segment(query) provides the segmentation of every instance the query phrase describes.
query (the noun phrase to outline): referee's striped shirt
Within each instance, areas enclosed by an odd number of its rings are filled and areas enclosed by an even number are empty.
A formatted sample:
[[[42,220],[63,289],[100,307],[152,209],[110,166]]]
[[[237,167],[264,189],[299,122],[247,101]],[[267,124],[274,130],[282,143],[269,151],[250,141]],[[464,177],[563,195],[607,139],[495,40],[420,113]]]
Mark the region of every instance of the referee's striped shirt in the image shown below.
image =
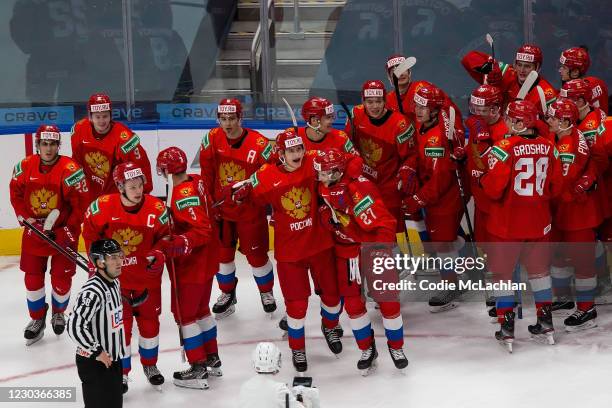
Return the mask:
[[[78,295],[76,303],[67,323],[67,330],[70,337],[77,345],[77,354],[85,357],[96,358],[102,351],[106,351],[114,362],[124,357],[126,353],[125,333],[123,323],[123,309],[119,283],[116,278],[112,283],[104,279],[100,274],[96,274],[85,283]]]

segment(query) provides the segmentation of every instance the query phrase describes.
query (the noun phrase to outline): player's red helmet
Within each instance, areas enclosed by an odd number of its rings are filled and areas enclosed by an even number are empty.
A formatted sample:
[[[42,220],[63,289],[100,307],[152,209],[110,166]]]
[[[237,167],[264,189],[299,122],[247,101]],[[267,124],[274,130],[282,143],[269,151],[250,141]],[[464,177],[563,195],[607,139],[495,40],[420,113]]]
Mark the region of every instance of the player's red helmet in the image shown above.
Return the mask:
[[[581,75],[585,75],[589,68],[591,63],[590,58],[588,52],[584,48],[576,47],[572,47],[562,52],[559,60],[560,64],[567,66],[570,70],[573,69],[578,69],[580,74]]]
[[[369,97],[379,97],[385,99],[386,97],[386,91],[385,86],[382,81],[378,80],[370,80],[365,82],[362,86],[362,99],[364,100]]]
[[[311,97],[303,104],[301,113],[304,120],[309,123],[311,118],[316,117],[320,118],[326,115],[334,115],[334,105],[328,99],[320,97]]]
[[[230,99],[226,98],[220,101],[217,108],[217,118],[222,114],[230,114],[235,113],[239,119],[242,117],[242,106],[239,100],[234,98]]]
[[[92,95],[91,95],[88,101],[87,106],[88,113],[92,114],[93,113],[111,111],[112,109],[112,104],[111,100],[109,96],[103,93],[97,93]]]
[[[186,172],[187,166],[187,157],[184,151],[177,147],[173,146],[159,152],[156,163],[157,171],[158,175],[169,174],[177,174]]]
[[[579,111],[575,103],[571,99],[565,98],[560,98],[553,102],[549,107],[547,112],[548,116],[563,120],[569,120],[571,124],[576,124],[579,117]]]
[[[501,106],[503,102],[503,95],[501,89],[497,87],[488,84],[484,84],[475,89],[471,94],[470,99],[470,112],[477,115],[477,109],[482,107],[486,107]]]
[[[531,44],[526,44],[518,48],[515,59],[517,61],[527,62],[536,64],[536,69],[539,69],[541,67],[543,60],[543,56],[541,48],[535,45]]]
[[[277,152],[284,151],[288,148],[300,145],[304,146],[304,144],[301,136],[300,136],[292,129],[287,129],[277,135],[276,140],[276,145],[275,145]]]
[[[413,103],[420,106],[427,107],[431,109],[438,109],[444,106],[445,99],[442,90],[432,84],[428,84],[419,88],[414,94]]]
[[[313,166],[316,171],[331,171],[336,170],[342,173],[345,171],[347,163],[347,159],[345,154],[341,150],[334,148],[329,148],[321,151],[316,155],[313,161]]]
[[[389,75],[390,75],[393,70],[406,59],[406,57],[402,55],[398,54],[395,54],[390,56],[387,60],[386,65],[386,70]]]
[[[57,141],[59,145],[61,140],[61,136],[59,128],[55,125],[48,125],[42,124],[44,125],[40,125],[35,134],[35,140],[37,144],[42,140],[46,140]]]
[[[538,112],[536,106],[532,102],[524,100],[518,100],[510,103],[507,108],[506,115],[508,118],[523,122],[522,123],[525,128],[534,128],[538,117]]]
[[[593,101],[593,96],[592,89],[588,82],[583,79],[575,79],[565,82],[560,90],[559,95],[564,98],[568,98],[576,100],[581,97],[590,105]]]
[[[126,162],[118,165],[114,168],[113,173],[113,179],[117,187],[124,184],[126,181],[140,177],[144,178],[143,179],[143,183],[146,183],[146,177],[143,171],[139,166],[134,163],[130,162]]]

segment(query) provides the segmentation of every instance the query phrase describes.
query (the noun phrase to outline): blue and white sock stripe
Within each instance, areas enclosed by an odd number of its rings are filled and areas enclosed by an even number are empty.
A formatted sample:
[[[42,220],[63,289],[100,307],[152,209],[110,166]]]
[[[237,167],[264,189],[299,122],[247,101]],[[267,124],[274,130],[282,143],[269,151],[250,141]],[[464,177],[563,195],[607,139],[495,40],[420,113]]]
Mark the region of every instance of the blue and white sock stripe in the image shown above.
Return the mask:
[[[195,349],[199,347],[203,344],[202,339],[200,326],[195,322],[187,325],[181,326],[181,332],[183,337],[183,341],[185,350],[190,350]]]
[[[304,324],[305,320],[304,318],[300,319],[294,319],[289,316],[287,317],[288,329],[288,336],[292,338],[297,339],[304,338],[305,333],[304,328]]]
[[[208,315],[203,318],[198,320],[197,323],[199,327],[201,334],[202,342],[205,343],[216,338],[217,336],[217,326],[214,320],[211,315]]]
[[[125,355],[126,356],[121,359],[122,368],[125,369],[131,369],[131,345],[127,345],[125,348]]]
[[[394,318],[388,319],[383,317],[383,327],[385,328],[385,332],[386,336],[389,341],[397,341],[403,339],[403,321],[401,315]]]
[[[552,280],[550,275],[537,278],[533,279],[529,279],[530,283],[534,296],[534,300],[537,302],[544,302],[552,300]]]
[[[496,303],[496,308],[500,309],[505,308],[513,308],[516,302],[515,299],[514,292],[510,291],[498,291],[495,293]]]
[[[159,335],[152,338],[145,338],[141,336],[139,339],[139,353],[141,357],[146,358],[153,358],[158,355]]]
[[[70,296],[70,291],[63,295],[58,294],[54,289],[52,292],[52,303],[54,308],[56,309],[60,309],[61,310],[66,308],[69,302]]]
[[[45,306],[45,289],[44,287],[34,291],[26,291],[27,302],[29,310],[34,312],[43,309]]]
[[[368,314],[367,313],[363,315],[355,318],[349,318],[349,324],[353,332],[354,336],[356,340],[363,340],[367,338],[371,335],[371,322]]]
[[[220,283],[233,283],[235,280],[235,265],[234,261],[229,263],[220,263],[219,271],[216,275],[217,279]]]
[[[268,261],[264,266],[260,267],[252,267],[252,273],[257,284],[259,285],[263,285],[268,283],[274,279],[272,263],[268,260]]]
[[[583,302],[588,301],[592,301],[595,295],[595,291],[597,283],[597,277],[592,277],[590,278],[581,279],[577,277],[575,282],[576,294],[576,300]]]
[[[321,316],[331,321],[336,320],[339,318],[341,308],[339,302],[337,305],[333,306],[328,306],[321,302]]]

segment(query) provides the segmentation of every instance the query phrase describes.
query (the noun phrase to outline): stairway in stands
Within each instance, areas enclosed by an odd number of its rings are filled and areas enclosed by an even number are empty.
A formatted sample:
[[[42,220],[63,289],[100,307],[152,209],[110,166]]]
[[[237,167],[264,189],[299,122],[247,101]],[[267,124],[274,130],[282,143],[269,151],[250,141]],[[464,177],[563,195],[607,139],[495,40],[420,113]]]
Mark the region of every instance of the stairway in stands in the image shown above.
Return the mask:
[[[299,14],[303,37],[298,39],[293,33],[294,24],[293,20],[294,4],[293,0],[280,0],[275,3],[276,43],[276,73],[278,80],[279,96],[284,97],[292,104],[301,104],[307,96],[313,80],[335,28],[341,12],[346,0],[301,0]],[[220,97],[246,95],[250,94],[250,48],[259,23],[260,5],[258,0],[238,0],[237,12],[226,40],[221,49],[216,64],[216,69],[196,99],[201,102],[217,102]]]

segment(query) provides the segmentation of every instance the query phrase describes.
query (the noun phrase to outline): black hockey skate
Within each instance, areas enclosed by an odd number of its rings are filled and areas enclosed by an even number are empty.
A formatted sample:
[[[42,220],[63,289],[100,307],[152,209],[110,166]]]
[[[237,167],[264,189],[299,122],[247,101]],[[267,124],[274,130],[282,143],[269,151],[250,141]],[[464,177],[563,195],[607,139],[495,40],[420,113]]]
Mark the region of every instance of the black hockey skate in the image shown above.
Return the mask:
[[[408,365],[409,363],[406,357],[402,348],[396,349],[389,347],[389,352],[391,356],[393,362],[396,368],[403,371]]]
[[[569,315],[570,311],[575,308],[575,304],[573,301],[569,300],[561,300],[560,298],[560,300],[552,303],[551,308],[552,313],[556,315],[560,314],[563,315]]]
[[[218,353],[209,353],[207,356],[206,364],[209,375],[216,377],[220,377],[223,375],[222,372],[221,368],[220,368],[222,364],[220,359]]]
[[[285,339],[288,337],[288,328],[287,315],[286,315],[279,321],[278,326],[283,332],[283,334],[282,338]]]
[[[378,354],[373,333],[372,331],[372,342],[369,348],[362,350],[362,354],[360,358],[357,363],[357,367],[360,371],[362,376],[367,376],[373,372],[376,369],[377,365],[376,359],[378,358]]]
[[[458,290],[445,290],[439,292],[430,298],[429,303],[431,313],[437,313],[442,312],[456,308],[458,305],[457,300],[462,293]]]
[[[54,313],[52,314],[51,323],[52,327],[55,334],[59,336],[60,335],[64,332],[66,323],[65,317],[63,313]]]
[[[339,338],[342,338],[344,334],[344,331],[339,322],[338,324],[334,329],[336,332]]]
[[[156,390],[161,391],[161,386],[165,380],[163,376],[156,366],[157,365],[147,365],[143,367],[144,373],[147,378],[149,382]]]
[[[336,329],[327,329],[322,323],[321,329],[326,341],[328,346],[330,350],[335,355],[342,353],[342,344],[338,336]]]
[[[44,330],[46,327],[46,318],[48,309],[48,305],[45,305],[45,309],[44,316],[40,319],[34,319],[29,322],[24,331],[24,337],[26,340],[26,346],[30,346],[40,340],[44,335]]]
[[[270,314],[274,312],[277,308],[276,302],[272,291],[268,291],[270,292],[260,292],[260,296],[262,305],[265,313],[269,313]]]
[[[504,315],[504,320],[500,326],[500,330],[495,332],[495,337],[508,351],[508,352],[512,353],[513,349],[515,319],[515,315],[514,311],[507,311]]]
[[[209,389],[207,367],[205,362],[196,362],[187,369],[183,371],[174,372],[173,379],[174,384],[179,387],[197,389]]]
[[[564,320],[564,324],[567,332],[574,332],[588,329],[593,328],[597,326],[595,319],[597,318],[597,312],[594,306],[590,308],[590,309],[586,311],[576,310],[574,313]]]
[[[528,330],[536,341],[546,344],[552,345],[555,343],[554,338],[554,330],[551,311],[551,306],[544,306],[541,310],[541,316],[537,316],[537,321],[535,325],[529,325]]]
[[[302,373],[306,371],[307,371],[307,362],[305,350],[292,350],[292,361],[295,368],[298,373]]]
[[[236,277],[236,284],[232,290],[232,291],[228,293],[222,292],[220,296],[218,297],[217,302],[213,305],[212,312],[215,313],[215,319],[220,320],[224,318],[229,316],[235,312],[235,304],[237,303],[236,294],[236,289],[238,280]]]

